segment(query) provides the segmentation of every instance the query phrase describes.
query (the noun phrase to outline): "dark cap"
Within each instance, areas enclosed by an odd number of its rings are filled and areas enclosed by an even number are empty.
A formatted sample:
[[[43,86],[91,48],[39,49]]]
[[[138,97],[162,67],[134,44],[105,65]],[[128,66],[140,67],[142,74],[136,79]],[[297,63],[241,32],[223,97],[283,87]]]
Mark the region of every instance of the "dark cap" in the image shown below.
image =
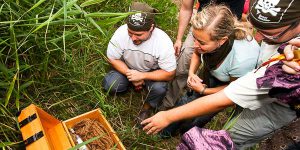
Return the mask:
[[[286,26],[296,22],[299,22],[300,18],[300,0],[252,0],[250,4],[250,10],[249,17],[250,21],[254,26],[256,28],[264,30],[267,29],[274,29]]]
[[[148,4],[139,2],[135,2],[130,6],[130,10],[128,11],[134,12],[138,12],[134,14],[129,16],[127,20],[127,22],[128,28],[134,31],[148,31],[151,27],[152,24],[155,24],[154,16],[158,11],[155,9],[149,6]]]

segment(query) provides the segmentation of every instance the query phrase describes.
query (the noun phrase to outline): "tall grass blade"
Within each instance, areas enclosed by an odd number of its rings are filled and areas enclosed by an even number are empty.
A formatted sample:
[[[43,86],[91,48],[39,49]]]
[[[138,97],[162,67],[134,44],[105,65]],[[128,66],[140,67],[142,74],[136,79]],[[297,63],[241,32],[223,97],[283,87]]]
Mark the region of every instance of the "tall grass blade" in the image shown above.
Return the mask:
[[[75,3],[76,5],[77,0],[75,0],[68,2],[66,5],[66,7],[64,7],[58,10],[55,14],[50,17],[49,18],[48,20],[44,22],[40,25],[34,30],[30,33],[34,33],[35,32],[49,23],[54,19],[60,16],[63,12],[65,8],[67,9],[71,8]]]
[[[5,3],[3,3],[0,8],[0,14],[1,14],[4,4]]]
[[[14,145],[19,144],[24,141],[19,141],[21,142],[1,142],[0,144],[0,148],[5,148],[5,147]]]
[[[21,85],[19,90],[22,91],[28,87],[35,82],[33,81],[29,81],[27,82],[26,82]]]
[[[16,73],[13,78],[12,83],[11,81],[10,86],[6,94],[5,102],[4,106],[6,107],[8,104],[12,93],[14,88],[16,79],[17,79],[17,74],[19,73]]]
[[[120,13],[115,13],[101,12],[94,12],[96,13],[91,13],[84,15],[87,17],[111,17],[122,16],[126,16],[136,13],[134,12]]]
[[[39,6],[44,2],[47,0],[39,0],[38,2],[27,11],[25,12],[27,13]]]
[[[2,72],[4,76],[5,76],[8,81],[9,78],[9,70],[8,69],[4,64],[0,63],[0,72]]]
[[[99,25],[96,25],[98,24],[94,21],[95,20],[90,17],[87,17],[87,19],[101,32],[106,38],[106,35]],[[87,13],[83,10],[76,4],[75,5],[76,8],[84,13],[84,15],[87,15]]]
[[[80,148],[81,146],[86,145],[104,136],[106,134],[102,134],[102,135],[95,137],[94,137],[79,144],[67,150],[76,150]]]
[[[95,4],[97,4],[102,2],[105,0],[87,0],[87,1],[81,4],[80,7],[84,7],[89,6]]]
[[[85,94],[90,92],[94,90],[90,90],[88,91],[84,91],[84,92],[79,94],[65,99],[55,103],[49,106],[48,109],[52,108],[52,107],[65,102],[72,99]]]
[[[227,120],[222,129],[225,130],[230,130],[228,129],[232,128],[232,126],[236,123],[238,118],[240,117],[241,113],[240,113],[237,115],[235,115],[236,109],[234,109],[234,110],[231,114],[229,118]]]
[[[0,82],[0,88],[5,88],[9,87],[10,84],[6,82]]]
[[[107,26],[115,24],[120,21],[121,21],[128,16],[123,15],[121,16],[115,17],[104,20],[99,21],[96,23],[102,26]]]
[[[65,33],[66,23],[67,15],[66,0],[63,1],[64,9],[64,24],[63,28],[64,26],[63,35],[63,44],[64,56],[65,61],[66,59],[66,48]]]

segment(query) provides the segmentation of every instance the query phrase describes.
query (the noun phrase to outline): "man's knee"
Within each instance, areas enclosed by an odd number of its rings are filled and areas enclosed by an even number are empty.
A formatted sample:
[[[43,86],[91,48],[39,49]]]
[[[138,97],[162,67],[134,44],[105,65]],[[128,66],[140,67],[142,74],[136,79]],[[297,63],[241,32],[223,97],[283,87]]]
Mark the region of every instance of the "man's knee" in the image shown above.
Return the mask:
[[[232,139],[238,148],[243,149],[243,148],[252,146],[259,142],[263,139],[271,135],[273,131],[287,124],[296,117],[295,112],[289,108],[276,103],[271,103],[261,108],[254,110],[244,109],[238,117],[237,120],[233,120],[233,126],[229,130]]]
[[[111,93],[123,92],[127,90],[129,83],[126,78],[127,77],[125,77],[121,74],[115,71],[111,71],[104,77],[103,84],[102,82],[103,87],[105,90],[110,92]]]
[[[167,83],[165,82],[156,82],[152,84],[150,88],[149,86],[149,91],[154,94],[158,96],[165,96],[165,95],[167,91]]]

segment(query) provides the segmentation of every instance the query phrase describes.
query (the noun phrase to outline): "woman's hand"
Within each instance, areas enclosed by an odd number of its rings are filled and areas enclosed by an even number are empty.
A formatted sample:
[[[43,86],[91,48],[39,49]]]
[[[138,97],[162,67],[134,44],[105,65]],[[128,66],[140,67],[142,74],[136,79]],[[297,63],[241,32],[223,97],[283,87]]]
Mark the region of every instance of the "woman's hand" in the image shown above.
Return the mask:
[[[199,92],[203,90],[205,86],[205,85],[201,83],[204,81],[197,76],[198,75],[192,74],[188,77],[187,84],[188,87],[196,92]]]
[[[206,87],[206,85],[201,83],[202,82],[194,83],[196,82],[192,83],[191,84],[189,88],[198,93],[202,92]]]
[[[187,81],[187,85],[188,84],[192,82],[202,82],[204,81],[195,74],[189,74]]]
[[[141,122],[142,125],[144,125],[146,126],[142,129],[148,134],[156,134],[164,128],[168,126],[171,122],[172,123],[168,118],[168,114],[167,111],[161,111],[159,112],[153,116]]]

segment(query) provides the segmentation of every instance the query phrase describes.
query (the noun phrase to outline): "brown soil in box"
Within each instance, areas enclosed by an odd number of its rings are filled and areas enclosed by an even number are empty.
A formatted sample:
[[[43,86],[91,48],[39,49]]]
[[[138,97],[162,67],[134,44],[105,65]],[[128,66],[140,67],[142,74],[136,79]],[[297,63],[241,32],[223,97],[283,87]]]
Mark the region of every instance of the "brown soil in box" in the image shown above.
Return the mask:
[[[100,138],[96,140],[95,140],[90,143],[85,146],[87,146],[89,150],[102,150],[113,149],[111,148],[117,149],[115,144],[114,143],[112,138],[109,133],[105,128],[99,121],[92,119],[88,119],[86,118],[77,123],[72,127],[75,132],[76,133],[71,133],[71,135],[74,141],[76,142],[76,135],[77,135],[84,141],[88,140],[92,138],[100,136]]]

